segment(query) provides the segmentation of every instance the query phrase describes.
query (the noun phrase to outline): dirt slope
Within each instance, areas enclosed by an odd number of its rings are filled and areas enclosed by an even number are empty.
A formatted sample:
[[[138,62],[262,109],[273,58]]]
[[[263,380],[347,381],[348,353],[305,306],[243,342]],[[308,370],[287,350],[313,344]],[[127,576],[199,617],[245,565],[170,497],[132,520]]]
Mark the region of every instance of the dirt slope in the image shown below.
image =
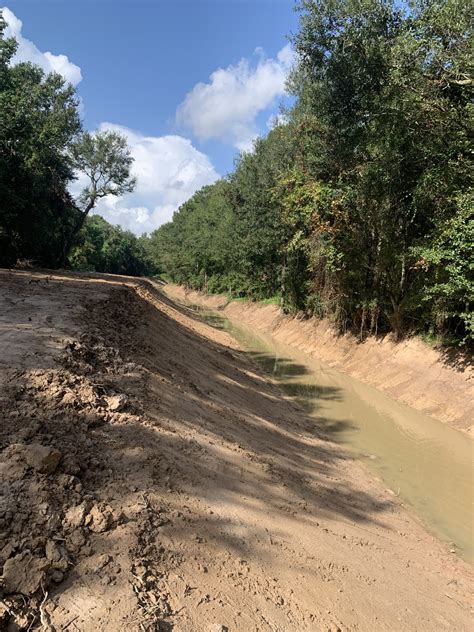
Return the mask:
[[[246,302],[229,302],[226,297],[186,291],[182,286],[166,285],[166,292],[169,296],[187,300],[220,311],[229,318],[239,320],[266,333],[270,333],[278,340],[321,358],[330,365],[364,382],[374,386],[393,398],[469,434],[474,434],[474,368],[471,352],[462,349],[438,350],[429,346],[416,337],[396,343],[390,335],[377,338],[371,337],[361,341],[351,334],[338,335],[328,322],[315,319],[304,319],[283,315],[277,306]]]
[[[1,451],[0,542],[1,586],[0,629],[90,630],[261,631],[311,630],[408,631],[469,630],[473,571],[429,534],[377,483],[273,385],[224,332],[213,330],[147,284],[131,280],[1,271],[0,276],[0,447]]]

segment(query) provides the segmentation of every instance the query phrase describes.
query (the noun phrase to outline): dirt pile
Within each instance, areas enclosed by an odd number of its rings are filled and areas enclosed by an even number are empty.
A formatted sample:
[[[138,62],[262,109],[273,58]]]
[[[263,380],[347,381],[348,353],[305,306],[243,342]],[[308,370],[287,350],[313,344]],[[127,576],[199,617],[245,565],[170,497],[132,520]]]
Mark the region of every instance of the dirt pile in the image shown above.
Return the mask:
[[[276,631],[469,630],[473,579],[471,570],[408,515],[397,501],[363,470],[268,379],[226,333],[212,329],[147,284],[101,276],[94,280],[73,275],[49,275],[49,283],[28,284],[29,274],[0,273],[0,346],[0,459],[1,476],[0,569],[0,629],[14,630],[147,631],[205,632]]]
[[[124,361],[117,348],[107,344],[94,326],[94,318],[83,321],[87,331],[76,340],[69,340],[56,360],[59,368],[25,370],[11,373],[5,381],[2,396],[2,422],[0,433],[2,487],[1,494],[0,563],[3,567],[0,629],[31,629],[40,622],[44,598],[86,562],[93,573],[101,572],[103,582],[114,584],[122,566],[109,555],[101,553],[100,536],[113,533],[129,520],[107,487],[117,485],[117,477],[106,447],[106,426],[140,424],[143,413],[121,389],[121,380],[144,383],[143,369],[134,363]],[[101,319],[101,307],[106,310],[113,304],[121,312],[130,293],[126,290],[118,290],[122,297],[94,307],[95,319]],[[133,564],[140,549],[140,534],[147,530],[143,524],[136,528],[136,550]],[[162,602],[153,609],[156,615],[169,608]],[[137,594],[146,596],[137,573]],[[131,327],[122,311],[121,327]],[[117,310],[111,310],[104,321],[117,315]],[[149,619],[158,625],[158,616]]]

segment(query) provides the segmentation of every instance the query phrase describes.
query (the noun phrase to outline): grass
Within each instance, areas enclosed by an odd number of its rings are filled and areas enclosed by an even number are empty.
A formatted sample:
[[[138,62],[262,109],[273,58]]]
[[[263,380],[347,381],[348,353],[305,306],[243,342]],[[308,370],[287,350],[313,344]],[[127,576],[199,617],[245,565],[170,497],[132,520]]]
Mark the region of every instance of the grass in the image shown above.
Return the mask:
[[[270,297],[262,300],[258,302],[264,305],[273,305],[280,306],[281,302],[281,300],[280,296],[276,295],[277,296]]]
[[[261,305],[273,305],[280,306],[281,300],[279,296],[274,296],[267,298],[254,301],[248,296],[240,297],[234,297],[228,294],[227,295],[228,301],[237,302],[254,302]]]

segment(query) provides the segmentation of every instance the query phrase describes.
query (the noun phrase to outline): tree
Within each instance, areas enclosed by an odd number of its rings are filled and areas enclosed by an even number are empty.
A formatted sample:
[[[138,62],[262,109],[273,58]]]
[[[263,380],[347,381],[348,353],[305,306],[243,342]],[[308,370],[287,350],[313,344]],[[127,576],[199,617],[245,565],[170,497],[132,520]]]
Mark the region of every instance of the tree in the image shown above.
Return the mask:
[[[120,196],[133,191],[137,180],[131,176],[131,167],[133,160],[125,137],[113,131],[105,131],[92,134],[87,131],[71,144],[70,151],[72,165],[79,174],[84,174],[88,179],[88,183],[81,192],[76,204],[78,214],[70,235],[65,244],[63,255],[63,263],[65,263],[75,238],[82,227],[87,216],[101,198],[109,195]]]
[[[20,258],[27,258],[43,265],[54,266],[58,264],[64,240],[74,221],[74,205],[66,189],[74,174],[66,149],[80,130],[80,122],[74,88],[66,83],[57,73],[45,74],[41,68],[29,63],[11,64],[17,45],[14,38],[4,38],[5,22],[0,14],[0,265],[12,265]]]
[[[100,198],[109,195],[121,195],[133,189],[135,181],[130,175],[132,160],[125,139],[117,133],[105,132],[94,135],[82,132],[75,89],[56,73],[45,74],[41,68],[30,63],[12,64],[17,45],[15,38],[4,38],[5,22],[0,11],[0,265],[11,265],[20,259],[27,259],[37,264],[53,268],[66,263],[72,245],[76,246],[70,263],[77,268],[133,274],[143,274],[153,269],[147,250],[150,241],[145,237],[140,239],[98,218],[85,225],[88,214]],[[78,171],[89,180],[77,202],[73,200],[68,190]]]
[[[455,335],[455,339],[464,344],[474,341],[474,313],[472,309],[474,298],[474,196],[472,192],[460,196],[457,200],[458,212],[439,228],[431,241],[425,247],[413,249],[418,258],[414,266],[415,273],[421,277],[421,305],[426,311],[425,320],[430,323],[430,333],[437,335],[450,331]]]
[[[469,155],[469,131],[472,127],[471,30],[468,5],[460,0],[416,0],[405,6],[391,0],[303,0],[300,5],[302,25],[293,40],[299,61],[290,82],[298,101],[295,113],[299,120],[316,118],[319,122],[317,150],[319,159],[310,161],[313,177],[335,192],[334,208],[344,209],[345,227],[332,242],[340,261],[333,289],[338,298],[337,310],[341,321],[364,329],[365,319],[381,316],[385,328],[394,330],[398,335],[415,325],[420,317],[419,280],[413,258],[414,246],[430,244],[448,219],[458,213],[457,198],[472,185]],[[329,195],[326,215],[331,216],[332,203]],[[315,246],[320,243],[315,230]]]
[[[153,263],[149,251],[151,242],[147,236],[137,237],[128,231],[124,231],[120,227],[111,225],[99,215],[93,215],[86,218],[83,226],[71,251],[69,263],[73,269],[83,271],[91,271],[138,276],[156,273],[157,269]]]
[[[327,317],[342,330],[354,330],[360,335],[391,331],[398,336],[413,331],[433,331],[459,343],[473,336],[472,234],[473,176],[470,135],[473,125],[472,90],[472,43],[471,6],[463,0],[414,0],[406,4],[393,0],[300,0],[300,28],[293,38],[297,61],[288,85],[297,100],[281,124],[255,143],[253,151],[240,156],[219,200],[213,187],[195,194],[150,241],[166,271],[177,281],[214,291],[227,291],[259,300],[279,294],[284,309]]]

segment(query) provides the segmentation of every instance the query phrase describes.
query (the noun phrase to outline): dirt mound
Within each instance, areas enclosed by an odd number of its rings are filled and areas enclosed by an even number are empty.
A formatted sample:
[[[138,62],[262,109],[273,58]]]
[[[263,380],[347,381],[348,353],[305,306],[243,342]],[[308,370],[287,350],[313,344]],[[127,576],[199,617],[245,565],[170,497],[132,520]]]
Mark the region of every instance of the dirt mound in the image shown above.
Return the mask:
[[[85,562],[95,573],[106,568],[105,581],[114,584],[121,568],[110,555],[100,553],[99,535],[112,533],[127,521],[121,505],[107,491],[118,482],[104,443],[108,443],[105,426],[140,424],[144,413],[122,390],[122,381],[143,383],[143,369],[135,363],[124,361],[117,348],[109,345],[97,331],[95,321],[105,322],[121,313],[120,328],[129,328],[131,324],[123,310],[130,301],[129,290],[118,290],[115,298],[94,306],[94,318],[83,319],[86,332],[65,344],[64,351],[56,358],[58,368],[25,370],[11,373],[5,381],[2,399],[2,422],[0,434],[2,485],[1,503],[0,562],[3,567],[2,589],[3,597],[0,625],[7,629],[30,629],[41,622],[41,608],[44,598]],[[140,534],[146,530],[140,516],[141,527],[136,528],[135,564],[140,546]],[[153,625],[160,623],[158,613],[167,611],[166,603],[154,608]],[[138,575],[136,592],[147,600]]]

